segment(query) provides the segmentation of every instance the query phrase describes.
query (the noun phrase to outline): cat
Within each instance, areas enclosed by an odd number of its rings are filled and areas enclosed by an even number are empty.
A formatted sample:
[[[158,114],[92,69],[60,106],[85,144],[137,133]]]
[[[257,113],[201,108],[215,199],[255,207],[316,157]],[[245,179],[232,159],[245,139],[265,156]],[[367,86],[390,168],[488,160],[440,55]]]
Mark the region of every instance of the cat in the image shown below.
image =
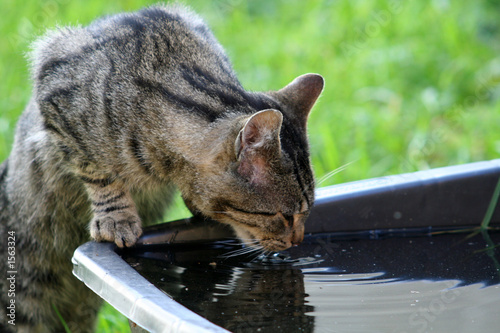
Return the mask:
[[[7,253],[7,235],[15,235],[16,298],[8,298],[8,282],[1,280],[2,332],[15,329],[19,332],[64,332],[64,323],[74,332],[93,332],[100,299],[72,276],[71,258],[75,248],[89,240],[114,242],[119,247],[132,247],[142,233],[142,226],[161,220],[175,185],[180,191],[186,205],[194,215],[210,218],[231,226],[242,241],[257,249],[279,251],[300,243],[304,233],[304,223],[314,202],[314,178],[310,162],[306,125],[310,111],[323,90],[324,80],[319,74],[303,74],[280,90],[267,92],[247,92],[239,82],[223,49],[202,19],[189,9],[178,5],[155,5],[133,13],[124,13],[99,19],[85,27],[62,28],[49,32],[35,43],[31,57],[32,67],[33,95],[18,123],[12,153],[0,166],[0,217],[1,253]],[[6,305],[11,299],[15,299],[15,327],[7,323]],[[9,271],[4,259],[3,272]]]

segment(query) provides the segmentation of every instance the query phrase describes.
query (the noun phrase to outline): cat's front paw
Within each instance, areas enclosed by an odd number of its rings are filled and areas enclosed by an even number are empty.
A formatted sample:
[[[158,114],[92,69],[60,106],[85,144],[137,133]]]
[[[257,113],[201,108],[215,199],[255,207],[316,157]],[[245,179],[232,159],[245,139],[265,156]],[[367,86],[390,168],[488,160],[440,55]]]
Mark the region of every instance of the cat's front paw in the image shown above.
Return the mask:
[[[101,217],[97,216],[93,218],[90,224],[90,232],[93,239],[99,242],[102,241],[107,241],[114,242],[119,247],[130,247],[134,245],[139,237],[142,233],[141,223],[139,217],[133,214],[122,212],[112,215],[108,215]]]

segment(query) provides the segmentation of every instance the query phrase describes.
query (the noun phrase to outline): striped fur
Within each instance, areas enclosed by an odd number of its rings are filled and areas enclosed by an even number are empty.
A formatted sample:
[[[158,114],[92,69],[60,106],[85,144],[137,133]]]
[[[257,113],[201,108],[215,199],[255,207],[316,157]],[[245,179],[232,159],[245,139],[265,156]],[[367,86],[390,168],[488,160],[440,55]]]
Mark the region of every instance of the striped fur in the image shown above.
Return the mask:
[[[314,201],[314,181],[310,164],[306,128],[308,113],[323,89],[323,79],[317,74],[302,75],[281,90],[269,92],[248,92],[239,82],[224,51],[203,21],[189,10],[179,7],[154,6],[140,11],[103,18],[84,28],[64,28],[50,32],[36,43],[32,58],[34,94],[19,122],[11,156],[0,167],[0,232],[15,231],[18,238],[19,282],[16,328],[31,332],[52,332],[64,330],[53,308],[58,310],[74,332],[91,331],[99,302],[95,296],[71,276],[71,256],[76,247],[91,238],[97,241],[111,241],[121,247],[134,245],[141,232],[141,225],[160,220],[169,201],[172,186],[177,186],[192,213],[209,217],[232,226],[239,237],[271,252],[285,249],[302,241],[305,220]],[[7,295],[6,286],[2,280],[2,302]],[[0,314],[3,326],[6,318],[3,305]],[[5,254],[5,236],[0,243]]]

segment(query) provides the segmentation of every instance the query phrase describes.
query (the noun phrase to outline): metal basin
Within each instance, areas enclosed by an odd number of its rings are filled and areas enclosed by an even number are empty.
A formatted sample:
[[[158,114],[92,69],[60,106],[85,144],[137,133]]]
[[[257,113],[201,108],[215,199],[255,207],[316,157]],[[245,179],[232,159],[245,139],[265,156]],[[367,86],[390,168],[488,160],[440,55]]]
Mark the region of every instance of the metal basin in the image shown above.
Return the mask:
[[[137,328],[153,332],[275,332],[279,331],[302,332],[352,331],[381,332],[451,332],[495,332],[500,324],[496,311],[500,305],[500,277],[498,259],[499,251],[495,245],[500,243],[500,209],[494,210],[489,220],[489,230],[478,230],[490,206],[500,174],[500,160],[489,161],[355,182],[317,189],[316,204],[306,225],[306,237],[303,244],[276,255],[263,257],[248,252],[234,241],[231,229],[215,222],[190,219],[166,223],[148,228],[135,248],[119,251],[113,244],[89,242],[78,248],[73,256],[74,274],[90,288],[135,323]]]

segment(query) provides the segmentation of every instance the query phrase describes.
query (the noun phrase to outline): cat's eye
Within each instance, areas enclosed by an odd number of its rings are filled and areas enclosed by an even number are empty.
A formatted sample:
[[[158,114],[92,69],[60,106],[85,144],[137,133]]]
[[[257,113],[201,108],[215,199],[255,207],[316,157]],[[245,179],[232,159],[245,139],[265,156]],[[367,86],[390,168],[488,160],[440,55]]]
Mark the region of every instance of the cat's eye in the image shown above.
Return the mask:
[[[227,207],[232,210],[242,213],[247,214],[257,215],[270,216],[274,216],[278,213],[272,212],[254,211],[249,211],[245,209],[240,208],[230,204],[226,204],[226,208]]]

